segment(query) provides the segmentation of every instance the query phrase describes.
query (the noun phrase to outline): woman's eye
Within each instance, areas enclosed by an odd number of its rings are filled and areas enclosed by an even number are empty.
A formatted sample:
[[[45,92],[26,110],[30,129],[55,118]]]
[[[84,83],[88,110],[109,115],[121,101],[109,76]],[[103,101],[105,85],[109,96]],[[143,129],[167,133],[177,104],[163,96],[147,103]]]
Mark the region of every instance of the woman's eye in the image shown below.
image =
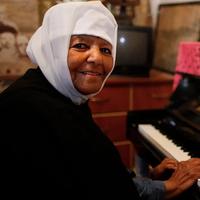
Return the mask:
[[[101,51],[102,53],[111,55],[112,52],[111,51],[109,48],[101,48]]]
[[[81,49],[85,49],[89,47],[85,44],[83,43],[78,43],[74,45],[73,44],[73,48]]]

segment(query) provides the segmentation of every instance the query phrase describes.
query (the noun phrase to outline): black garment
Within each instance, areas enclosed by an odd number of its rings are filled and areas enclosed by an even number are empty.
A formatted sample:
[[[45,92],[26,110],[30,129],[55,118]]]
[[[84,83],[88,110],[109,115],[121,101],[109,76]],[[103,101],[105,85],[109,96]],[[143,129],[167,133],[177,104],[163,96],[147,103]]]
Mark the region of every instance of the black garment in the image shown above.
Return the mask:
[[[79,198],[86,199],[122,199],[124,200],[129,199],[133,200],[138,199],[138,194],[130,176],[122,162],[117,151],[112,143],[101,131],[96,125],[93,120],[87,103],[80,106],[72,104],[71,100],[58,93],[49,83],[45,78],[39,69],[31,69],[21,78],[0,94],[0,112],[1,132],[0,136],[1,146],[1,176],[0,180],[3,185],[2,190],[8,196],[13,194],[16,197],[29,199],[33,197],[55,198],[56,199],[75,199]]]

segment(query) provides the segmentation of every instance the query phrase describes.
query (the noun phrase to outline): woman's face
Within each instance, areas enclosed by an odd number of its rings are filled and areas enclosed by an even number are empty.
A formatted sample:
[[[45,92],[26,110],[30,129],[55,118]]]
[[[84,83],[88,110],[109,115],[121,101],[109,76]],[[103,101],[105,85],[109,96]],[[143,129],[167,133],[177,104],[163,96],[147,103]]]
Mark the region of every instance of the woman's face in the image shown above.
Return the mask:
[[[112,45],[105,40],[98,37],[85,35],[75,35],[71,37],[68,55],[68,60],[67,60],[72,80],[74,86],[79,92],[83,94],[87,94],[96,93],[100,89],[105,78],[111,70],[113,65],[112,49]]]

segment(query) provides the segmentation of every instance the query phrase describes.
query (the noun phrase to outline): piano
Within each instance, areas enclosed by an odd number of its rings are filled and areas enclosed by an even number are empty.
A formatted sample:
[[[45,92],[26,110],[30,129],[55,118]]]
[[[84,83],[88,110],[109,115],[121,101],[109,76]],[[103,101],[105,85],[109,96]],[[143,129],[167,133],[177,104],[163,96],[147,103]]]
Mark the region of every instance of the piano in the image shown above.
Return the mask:
[[[161,162],[166,157],[173,158],[179,161],[187,160],[192,157],[200,157],[200,77],[192,76],[194,75],[183,74],[180,82],[170,98],[170,103],[166,108],[160,109],[145,110],[129,111],[127,119],[127,136],[133,143],[137,153],[148,165],[155,166]],[[200,200],[200,180],[197,180],[197,184],[184,193],[180,199],[187,199]]]

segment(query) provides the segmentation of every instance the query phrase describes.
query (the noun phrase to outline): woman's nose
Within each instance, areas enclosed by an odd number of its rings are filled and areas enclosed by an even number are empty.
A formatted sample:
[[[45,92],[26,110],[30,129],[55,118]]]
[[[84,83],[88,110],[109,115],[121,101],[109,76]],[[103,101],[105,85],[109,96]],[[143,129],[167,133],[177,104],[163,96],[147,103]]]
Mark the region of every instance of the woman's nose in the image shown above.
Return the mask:
[[[95,47],[94,47],[89,50],[89,54],[87,60],[88,62],[92,62],[96,64],[102,64],[102,54],[99,48]]]

